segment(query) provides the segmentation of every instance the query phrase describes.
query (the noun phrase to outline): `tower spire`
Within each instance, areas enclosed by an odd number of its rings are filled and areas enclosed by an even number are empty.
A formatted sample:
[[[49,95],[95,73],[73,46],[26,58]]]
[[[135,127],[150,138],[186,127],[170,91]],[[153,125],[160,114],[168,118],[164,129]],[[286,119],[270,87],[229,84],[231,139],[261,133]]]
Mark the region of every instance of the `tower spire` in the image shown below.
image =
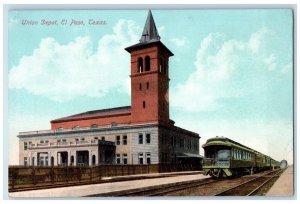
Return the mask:
[[[140,41],[141,43],[148,42],[152,40],[156,41],[160,41],[160,37],[157,30],[152,14],[151,10],[149,10],[148,15],[144,28]]]

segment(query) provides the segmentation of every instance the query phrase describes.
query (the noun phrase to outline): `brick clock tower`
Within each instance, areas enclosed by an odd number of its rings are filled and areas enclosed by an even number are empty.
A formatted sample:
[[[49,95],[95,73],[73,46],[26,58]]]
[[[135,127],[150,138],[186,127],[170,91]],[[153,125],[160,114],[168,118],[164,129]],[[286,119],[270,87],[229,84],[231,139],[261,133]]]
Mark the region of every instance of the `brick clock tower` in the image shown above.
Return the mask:
[[[167,125],[169,124],[169,70],[169,57],[174,55],[161,41],[151,12],[149,11],[142,35],[139,43],[126,48],[124,49],[131,54],[131,107],[132,123],[150,123],[157,122],[158,124]]]

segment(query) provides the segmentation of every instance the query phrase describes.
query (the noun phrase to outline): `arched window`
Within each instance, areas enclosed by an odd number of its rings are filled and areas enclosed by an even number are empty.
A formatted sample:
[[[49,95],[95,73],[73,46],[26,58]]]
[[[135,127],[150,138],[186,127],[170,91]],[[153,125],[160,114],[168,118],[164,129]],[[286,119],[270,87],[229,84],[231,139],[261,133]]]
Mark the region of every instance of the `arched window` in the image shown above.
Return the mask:
[[[71,165],[74,165],[74,156],[72,154],[71,159]]]
[[[168,61],[165,61],[165,73],[167,76],[168,72]]]
[[[79,126],[75,126],[71,129],[75,130],[79,130],[81,128]]]
[[[163,68],[164,67],[163,71],[165,75],[166,73],[167,75],[167,64],[165,60]]]
[[[140,57],[138,59],[138,73],[142,73],[143,71],[143,59],[144,58]]]
[[[145,71],[150,71],[150,58],[151,57],[147,56],[145,58]]]
[[[160,58],[159,72],[162,73],[163,65],[163,58]]]
[[[98,128],[98,125],[96,124],[94,124],[89,127],[93,128]]]
[[[51,166],[54,166],[54,157],[52,155],[51,160]]]
[[[55,130],[59,131],[63,131],[63,129],[64,128],[60,127]]]
[[[92,165],[95,165],[96,163],[96,156],[94,154],[92,157]]]

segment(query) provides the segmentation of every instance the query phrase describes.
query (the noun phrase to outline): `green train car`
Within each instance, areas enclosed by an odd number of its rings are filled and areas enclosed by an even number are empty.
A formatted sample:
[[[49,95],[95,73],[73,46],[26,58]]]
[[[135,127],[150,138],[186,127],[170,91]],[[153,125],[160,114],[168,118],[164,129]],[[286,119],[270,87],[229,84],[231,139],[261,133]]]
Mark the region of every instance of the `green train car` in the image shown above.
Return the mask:
[[[257,151],[225,137],[216,137],[208,139],[206,143],[202,147],[204,148],[203,171],[204,175],[209,175],[216,178],[230,177],[234,177],[239,176],[245,174],[252,174],[258,171],[279,168],[280,163],[272,158]]]

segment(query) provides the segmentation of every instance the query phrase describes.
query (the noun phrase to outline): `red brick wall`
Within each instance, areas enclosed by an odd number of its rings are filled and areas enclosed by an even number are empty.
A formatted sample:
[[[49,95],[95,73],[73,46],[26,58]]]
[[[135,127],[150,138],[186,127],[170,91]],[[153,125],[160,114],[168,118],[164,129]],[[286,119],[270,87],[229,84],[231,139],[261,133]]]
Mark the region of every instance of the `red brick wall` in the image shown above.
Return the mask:
[[[90,119],[82,120],[68,121],[55,123],[51,122],[51,129],[64,128],[64,129],[76,127],[74,126],[87,127],[88,127],[94,124],[101,126],[102,125],[110,125],[111,123],[126,124],[130,124],[131,122],[131,115],[129,114],[126,115],[124,114],[125,115],[111,116],[99,118]]]
[[[149,122],[169,123],[169,95],[168,97],[169,81],[168,74],[160,73],[159,67],[160,63],[160,58],[164,58],[164,61],[168,61],[168,54],[164,51],[157,45],[153,45],[152,47],[142,48],[131,52],[131,101],[132,119],[132,123]],[[141,73],[138,72],[138,58],[141,57],[144,59],[144,71],[145,69],[145,59],[146,55],[150,57],[150,71]],[[147,107],[143,108],[143,100],[146,104]],[[149,84],[149,89],[147,89],[147,81]],[[140,90],[140,82],[142,85],[142,90]],[[164,109],[163,106],[163,102],[164,104]]]

